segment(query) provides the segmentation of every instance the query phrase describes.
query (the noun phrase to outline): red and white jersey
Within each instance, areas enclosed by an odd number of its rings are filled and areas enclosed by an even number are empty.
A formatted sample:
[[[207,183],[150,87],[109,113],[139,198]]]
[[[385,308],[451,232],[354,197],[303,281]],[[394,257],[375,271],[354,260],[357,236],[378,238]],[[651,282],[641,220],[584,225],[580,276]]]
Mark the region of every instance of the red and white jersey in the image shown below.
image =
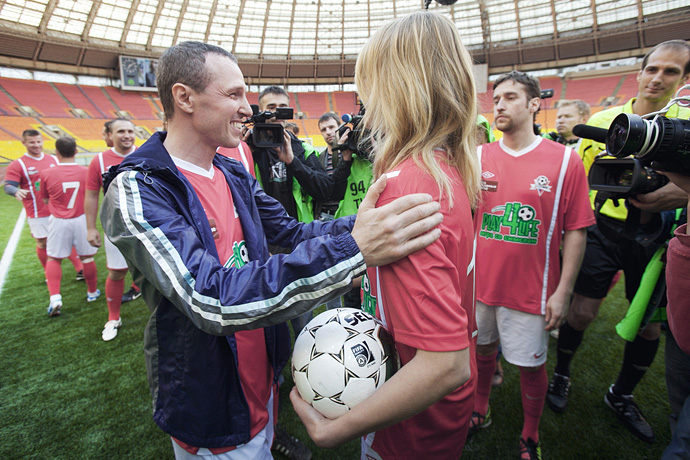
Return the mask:
[[[255,172],[253,156],[249,147],[244,141],[240,141],[240,143],[236,148],[218,147],[216,152],[227,157],[235,159],[243,163],[248,172],[255,177]]]
[[[5,180],[8,181],[19,182],[19,189],[29,190],[29,194],[24,198],[23,203],[26,211],[27,217],[32,218],[46,217],[50,215],[48,208],[43,202],[40,196],[40,180],[39,176],[41,171],[54,167],[58,164],[56,157],[42,153],[40,157],[36,158],[26,154],[20,158],[11,162],[7,169]]]
[[[87,167],[72,163],[58,163],[57,167],[45,170],[40,174],[41,184],[41,198],[49,200],[48,205],[51,215],[56,218],[65,219],[69,219],[77,217],[84,214],[84,204],[85,186],[87,171]]]
[[[88,172],[86,184],[86,189],[94,191],[102,189],[102,176],[111,166],[118,165],[123,161],[126,156],[117,152],[113,149],[109,149],[94,156],[91,161],[88,167]]]
[[[176,166],[189,181],[199,197],[209,222],[221,263],[229,270],[241,269],[249,260],[242,228],[234,206],[230,189],[223,173],[214,166],[209,172],[183,160],[173,157]],[[251,436],[253,437],[265,427],[269,420],[267,407],[271,394],[273,372],[269,362],[263,329],[236,332],[235,337],[237,345],[238,363],[241,384],[250,410]]]
[[[489,305],[499,305],[533,314],[545,314],[546,303],[557,287],[560,277],[559,251],[564,231],[580,229],[596,223],[588,198],[588,184],[581,159],[573,149],[537,136],[531,146],[519,152],[512,151],[500,141],[480,146],[478,150],[481,159],[483,197],[475,215],[478,236],[477,247],[477,300]]]
[[[428,458],[443,459],[460,457],[473,406],[474,391],[476,386],[475,341],[476,327],[474,289],[474,232],[471,209],[461,178],[457,172],[441,161],[442,170],[452,179],[454,203],[451,210],[447,199],[439,200],[439,187],[429,174],[423,171],[411,159],[402,163],[397,170],[389,173],[386,186],[377,203],[377,208],[411,193],[427,193],[440,202],[443,216],[440,239],[429,246],[389,265],[368,269],[362,283],[363,295],[363,310],[375,315],[383,321],[394,340],[403,366],[413,358],[418,349],[440,352],[470,349],[471,379],[459,388],[417,415],[367,436],[366,441],[381,458],[412,459]]]

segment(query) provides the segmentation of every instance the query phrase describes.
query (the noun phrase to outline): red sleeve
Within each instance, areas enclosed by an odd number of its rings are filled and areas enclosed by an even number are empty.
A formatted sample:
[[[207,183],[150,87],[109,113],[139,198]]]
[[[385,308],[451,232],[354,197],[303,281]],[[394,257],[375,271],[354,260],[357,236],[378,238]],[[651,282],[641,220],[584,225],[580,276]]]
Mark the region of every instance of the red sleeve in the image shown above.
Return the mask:
[[[589,197],[589,188],[583,164],[578,155],[572,152],[569,159],[568,170],[566,174],[562,202],[564,206],[565,214],[564,231],[574,230],[588,227],[596,222],[594,216]]]
[[[392,264],[379,268],[380,283],[387,322],[395,330],[395,340],[413,348],[439,352],[460,350],[470,346],[468,331],[468,311],[473,313],[472,299],[464,299],[468,265],[472,255],[473,229],[471,214],[464,190],[461,184],[456,190],[455,203],[451,214],[448,209],[446,201],[442,208],[444,219],[441,229],[442,237],[430,246]],[[408,168],[395,179],[388,179],[387,185],[377,204],[381,206],[402,195],[418,192],[426,192],[438,199],[438,187],[429,176],[414,168]],[[466,218],[458,217],[466,214]]]
[[[91,190],[100,191],[102,184],[102,177],[100,167],[99,154],[94,156],[89,164],[88,169],[86,181],[86,189]]]
[[[20,189],[24,185],[26,181],[21,167],[19,161],[15,160],[10,163],[7,169],[5,179],[7,181],[11,181],[16,182],[20,184]]]

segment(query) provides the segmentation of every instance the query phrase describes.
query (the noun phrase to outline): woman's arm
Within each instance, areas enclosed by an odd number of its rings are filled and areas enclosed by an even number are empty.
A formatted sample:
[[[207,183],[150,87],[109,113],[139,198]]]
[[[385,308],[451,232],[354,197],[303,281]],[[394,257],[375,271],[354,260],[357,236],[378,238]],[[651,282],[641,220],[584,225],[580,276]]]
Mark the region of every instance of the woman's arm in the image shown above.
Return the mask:
[[[470,354],[468,348],[462,350],[443,352],[433,352],[418,350],[413,358],[379,389],[367,399],[339,418],[334,420],[327,419],[301,398],[296,388],[292,390],[290,396],[294,409],[306,427],[312,440],[320,447],[331,448],[371,432],[376,431],[404,420],[424,410],[458,388],[470,378]]]

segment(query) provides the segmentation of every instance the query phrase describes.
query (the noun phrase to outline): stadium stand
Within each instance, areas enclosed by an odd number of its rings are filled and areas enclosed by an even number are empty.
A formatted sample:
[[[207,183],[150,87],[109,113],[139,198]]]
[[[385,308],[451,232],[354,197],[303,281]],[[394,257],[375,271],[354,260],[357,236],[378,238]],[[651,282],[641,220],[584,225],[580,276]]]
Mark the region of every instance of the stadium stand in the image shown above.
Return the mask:
[[[92,118],[100,118],[104,116],[100,111],[83,93],[78,86],[72,84],[54,83],[55,86],[74,108],[80,109],[86,112],[86,114]]]
[[[566,90],[566,99],[580,99],[592,106],[599,106],[606,97],[614,96],[614,91],[621,79],[621,75],[614,75],[583,79],[570,79],[566,81],[567,85]],[[636,87],[634,95],[637,91]]]
[[[0,116],[15,116],[19,115],[16,109],[16,104],[6,93],[2,85],[3,79],[0,78]]]
[[[30,81],[18,79],[3,78],[0,84],[9,94],[23,106],[30,106],[40,115],[50,117],[64,117],[71,116],[69,105],[48,82],[36,81]]]
[[[143,143],[144,138],[163,127],[159,115],[162,109],[158,96],[154,93],[124,92],[114,87],[98,87],[5,78],[0,78],[0,156],[7,158],[15,158],[23,154],[24,149],[20,142],[22,130],[30,128],[40,129],[47,133],[48,129],[42,129],[43,125],[53,126],[76,138],[81,151],[97,152],[103,148],[101,132],[104,119],[116,118],[118,109],[124,111],[131,116],[136,126],[144,128],[137,143]],[[558,101],[565,98],[580,98],[591,104],[593,113],[602,110],[608,98],[619,103],[633,96],[637,90],[636,73],[627,73],[620,75],[610,75],[581,78],[541,77],[540,82],[543,89],[554,89],[554,97],[542,101],[542,109],[536,120],[546,132],[555,129],[556,106]],[[320,147],[324,145],[318,127],[318,119],[322,113],[332,110],[339,115],[355,113],[359,110],[356,93],[351,91],[290,93],[291,101],[296,113],[301,111],[306,118],[295,120],[301,130],[299,136]],[[485,92],[478,95],[479,111],[492,123],[492,83],[489,83]],[[16,108],[17,104],[13,98],[20,104],[31,107],[37,112],[38,117],[22,115]],[[258,93],[253,92],[246,95],[250,104],[258,104]],[[53,152],[49,148],[50,135],[46,134],[46,151]],[[83,112],[76,115],[74,109],[79,109]]]
[[[624,79],[616,95],[619,99],[619,103],[623,103],[637,94],[638,86],[637,77],[637,73],[633,73],[624,76]]]
[[[359,109],[357,104],[358,100],[357,96],[355,92],[333,92],[331,97],[333,104],[333,111],[339,114],[339,115],[357,113]]]
[[[328,93],[318,92],[313,92],[311,93],[307,93],[295,94],[295,100],[299,102],[300,111],[303,113],[305,118],[314,118],[318,119],[323,113],[331,110],[328,101]]]
[[[98,107],[104,118],[116,118],[116,109],[107,97],[100,87],[96,87],[83,85],[77,85],[84,95],[94,106]]]
[[[135,119],[139,119],[143,120],[150,119],[157,119],[156,115],[157,111],[152,110],[152,106],[146,101],[141,93],[123,92],[113,87],[105,87],[103,89],[108,95],[115,106],[119,108],[119,110],[127,111]]]

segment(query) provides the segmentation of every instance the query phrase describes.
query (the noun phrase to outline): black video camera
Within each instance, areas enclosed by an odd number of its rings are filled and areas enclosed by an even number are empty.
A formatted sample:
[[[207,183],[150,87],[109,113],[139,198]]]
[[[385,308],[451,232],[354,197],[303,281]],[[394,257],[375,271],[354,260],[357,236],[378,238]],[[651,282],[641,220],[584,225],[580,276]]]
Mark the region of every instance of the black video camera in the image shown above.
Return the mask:
[[[268,111],[260,112],[258,105],[252,104],[253,116],[243,122],[246,125],[252,125],[252,130],[251,139],[253,146],[261,148],[273,148],[282,146],[284,142],[284,136],[283,138],[284,129],[282,125],[278,123],[265,123],[271,119],[288,120],[294,118],[294,110],[290,107],[278,107],[275,112]]]
[[[353,116],[348,114],[342,116],[344,122],[337,130],[338,138],[342,137],[349,128],[350,131],[346,143],[338,145],[339,150],[349,150],[363,158],[368,159],[371,152],[371,146],[369,142],[362,142],[363,136],[363,131],[359,126],[365,113],[365,109],[363,104],[360,104],[360,109],[358,114]]]
[[[615,118],[606,135],[607,154],[616,159],[597,158],[591,166],[589,176],[590,187],[594,190],[600,190],[614,193],[621,198],[654,191],[668,183],[668,179],[654,170],[674,172],[690,176],[690,121],[658,115],[651,119],[645,119],[637,115],[622,113]]]

